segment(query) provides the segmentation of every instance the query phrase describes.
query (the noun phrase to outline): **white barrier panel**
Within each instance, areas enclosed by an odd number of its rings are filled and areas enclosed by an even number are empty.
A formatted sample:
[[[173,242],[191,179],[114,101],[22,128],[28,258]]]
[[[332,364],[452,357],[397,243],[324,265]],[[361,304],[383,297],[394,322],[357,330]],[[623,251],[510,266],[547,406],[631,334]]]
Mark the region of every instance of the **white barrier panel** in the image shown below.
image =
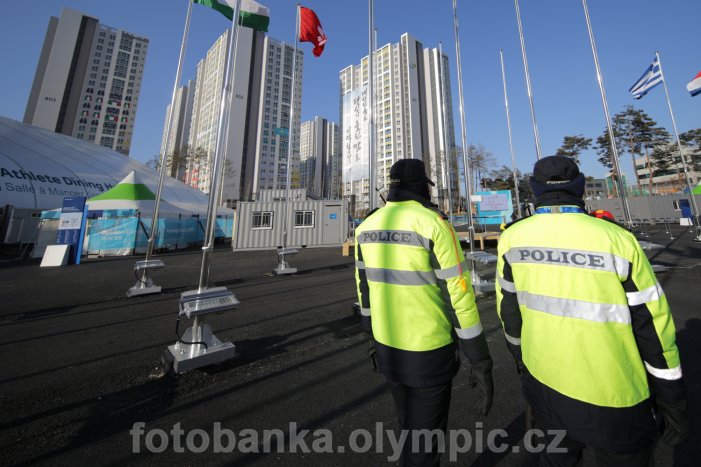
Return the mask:
[[[46,247],[46,249],[40,267],[44,267],[63,266],[67,264],[68,256],[70,249],[70,245],[50,245]]]

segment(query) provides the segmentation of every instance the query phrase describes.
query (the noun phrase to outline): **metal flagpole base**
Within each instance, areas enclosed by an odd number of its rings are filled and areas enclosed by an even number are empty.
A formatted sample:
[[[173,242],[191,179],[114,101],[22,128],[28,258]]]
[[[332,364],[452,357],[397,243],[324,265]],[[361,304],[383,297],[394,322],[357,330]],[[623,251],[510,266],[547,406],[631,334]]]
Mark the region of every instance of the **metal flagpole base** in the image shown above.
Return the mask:
[[[194,369],[225,361],[236,356],[236,348],[233,343],[220,341],[213,333],[211,327],[203,322],[205,315],[212,313],[220,313],[237,308],[240,303],[233,294],[224,287],[216,287],[209,289],[187,291],[182,294],[179,304],[179,314],[193,320],[193,324],[175,344],[168,346],[163,356],[164,363],[168,366],[172,366],[174,373],[179,374]]]
[[[662,249],[666,248],[662,245],[646,241],[639,240],[638,242],[643,250],[656,250]]]
[[[163,356],[164,363],[168,366],[172,366],[174,373],[179,374],[195,369],[214,364],[220,363],[229,359],[233,358],[237,355],[235,345],[230,342],[222,342],[213,334],[210,326],[206,324],[202,324],[198,330],[192,327],[188,328],[182,338],[183,341],[194,342],[193,335],[201,335],[201,341],[207,344],[206,348],[200,344],[185,344],[178,342],[168,347]]]
[[[498,259],[497,256],[484,251],[475,251],[472,253],[466,252],[465,255],[466,259],[471,259],[478,262],[485,264],[489,264],[496,263]]]
[[[697,228],[696,231],[696,238],[695,236],[692,240],[692,242],[699,243],[701,242],[701,228]],[[697,221],[698,223],[698,220]]]
[[[127,297],[131,297],[156,293],[160,293],[162,289],[161,286],[154,285],[153,281],[149,275],[149,271],[161,269],[165,266],[162,260],[150,260],[136,261],[134,268],[135,274],[137,275],[137,281],[134,286],[127,291]],[[140,280],[138,276],[141,275]]]
[[[495,292],[495,282],[483,279],[473,270],[471,275],[473,288],[476,294],[480,294],[492,292]]]
[[[297,269],[290,267],[285,257],[286,256],[297,254],[299,250],[288,248],[280,248],[279,246],[278,251],[278,267],[271,272],[275,275],[286,275],[293,274],[297,273]]]

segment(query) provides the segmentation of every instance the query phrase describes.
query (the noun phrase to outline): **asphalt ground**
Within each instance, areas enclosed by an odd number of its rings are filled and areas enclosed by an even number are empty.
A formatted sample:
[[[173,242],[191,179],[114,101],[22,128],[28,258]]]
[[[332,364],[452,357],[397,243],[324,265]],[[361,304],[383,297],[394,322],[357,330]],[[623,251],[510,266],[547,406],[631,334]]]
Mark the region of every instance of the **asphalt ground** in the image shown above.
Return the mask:
[[[214,251],[210,284],[227,286],[242,303],[237,310],[207,318],[218,338],[235,342],[240,355],[228,362],[176,376],[167,372],[160,359],[167,346],[174,343],[179,294],[197,286],[202,253],[194,251],[158,255],[167,265],[152,276],[164,289],[162,294],[126,299],[126,290],[134,284],[133,257],[92,259],[78,266],[41,269],[36,261],[0,260],[0,369],[0,465],[95,466],[150,465],[301,465],[391,465],[397,423],[392,400],[382,376],[370,370],[367,358],[367,340],[351,307],[355,299],[352,258],[342,256],[340,248],[304,249],[289,262],[300,271],[294,276],[272,277],[277,261],[276,252],[234,252],[222,248]],[[514,365],[505,345],[496,314],[493,294],[484,294],[477,301],[494,363],[495,403],[488,417],[478,417],[473,410],[475,392],[468,387],[466,364],[454,380],[449,426],[454,432],[461,451],[452,463],[446,453],[443,465],[508,466],[537,465],[537,455],[524,452],[524,404]],[[667,248],[648,252],[654,263],[668,266],[667,272],[657,274],[672,307],[688,392],[692,432],[689,440],[675,450],[659,442],[655,455],[657,465],[697,465],[701,452],[701,434],[697,427],[701,412],[701,244],[691,243],[692,234],[681,226],[674,227],[674,240],[658,225],[650,228],[651,240]],[[490,452],[485,448],[487,435],[492,429],[506,430],[497,440],[505,452]],[[584,465],[594,465],[588,453]],[[227,430],[236,437],[231,445]]]

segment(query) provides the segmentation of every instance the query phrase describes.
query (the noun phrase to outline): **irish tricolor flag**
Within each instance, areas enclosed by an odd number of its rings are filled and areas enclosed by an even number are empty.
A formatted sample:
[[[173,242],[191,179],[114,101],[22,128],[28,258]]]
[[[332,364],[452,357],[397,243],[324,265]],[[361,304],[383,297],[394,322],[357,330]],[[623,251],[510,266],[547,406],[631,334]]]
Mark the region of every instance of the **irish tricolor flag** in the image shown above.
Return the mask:
[[[696,76],[691,82],[687,84],[687,89],[691,94],[691,96],[695,96],[699,94],[701,94],[701,72],[699,72]]]
[[[239,24],[263,32],[267,32],[269,23],[269,9],[253,0],[241,0],[240,11],[240,19]],[[195,3],[201,4],[210,7],[226,16],[229,20],[233,20],[233,12],[236,5],[236,0],[194,0]]]

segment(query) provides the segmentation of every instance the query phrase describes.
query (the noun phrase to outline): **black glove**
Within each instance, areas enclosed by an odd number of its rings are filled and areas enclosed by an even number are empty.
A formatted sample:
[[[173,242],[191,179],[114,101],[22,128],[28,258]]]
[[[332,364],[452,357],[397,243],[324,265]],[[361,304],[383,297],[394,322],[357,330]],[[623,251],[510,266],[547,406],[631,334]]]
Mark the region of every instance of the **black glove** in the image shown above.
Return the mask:
[[[662,440],[668,445],[673,447],[678,445],[687,439],[688,433],[688,429],[687,402],[685,398],[680,401],[672,404],[664,403],[658,400],[656,403],[657,412],[662,416]]]
[[[531,405],[527,403],[526,402],[525,419],[525,427],[527,432],[535,428],[535,416],[534,411]]]
[[[517,373],[520,377],[524,375],[529,373],[528,372],[523,362],[522,358],[522,354],[521,347],[511,344],[507,342],[507,346],[512,355],[513,358],[516,365]]]
[[[368,348],[368,356],[370,363],[371,369],[376,372],[378,371],[378,366],[376,349],[373,342],[370,342],[370,344]]]
[[[494,389],[491,371],[492,365],[491,359],[485,363],[473,364],[470,371],[469,382],[470,387],[477,390],[479,394],[475,407],[476,412],[481,415],[486,416],[489,412],[492,406]]]

